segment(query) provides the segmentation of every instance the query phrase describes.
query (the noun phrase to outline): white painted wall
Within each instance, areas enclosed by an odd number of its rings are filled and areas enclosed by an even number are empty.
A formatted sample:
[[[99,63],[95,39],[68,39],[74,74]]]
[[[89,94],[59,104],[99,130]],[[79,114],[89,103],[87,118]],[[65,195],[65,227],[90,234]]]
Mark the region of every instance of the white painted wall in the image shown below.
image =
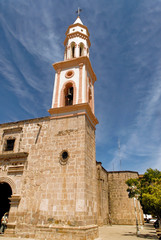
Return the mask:
[[[78,31],[88,36],[87,33],[86,29],[84,27],[76,26],[75,27],[71,27],[69,30],[69,33],[73,33]]]

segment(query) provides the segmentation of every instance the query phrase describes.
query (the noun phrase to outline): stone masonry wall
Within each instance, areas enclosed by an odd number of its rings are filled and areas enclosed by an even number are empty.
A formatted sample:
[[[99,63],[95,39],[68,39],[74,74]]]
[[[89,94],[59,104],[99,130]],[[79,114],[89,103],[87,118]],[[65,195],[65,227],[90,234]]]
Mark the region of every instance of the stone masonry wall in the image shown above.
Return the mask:
[[[107,172],[102,166],[101,162],[97,162],[97,201],[98,205],[97,216],[98,225],[108,224],[109,222],[109,217],[108,200],[108,177]]]
[[[97,189],[96,174],[96,165],[95,146],[95,130],[92,126],[87,120],[86,122],[86,127],[85,125],[86,130],[85,141],[85,180],[86,200],[85,204],[86,214],[86,224],[97,224],[97,197],[96,193]]]
[[[16,207],[11,205],[9,221],[11,225],[16,223],[15,229],[18,236],[34,236],[35,227],[54,225],[58,225],[77,226],[96,223],[97,204],[96,201],[96,187],[95,138],[95,131],[90,125],[85,115],[68,118],[55,119],[43,118],[23,121],[15,123],[5,124],[1,124],[1,139],[5,129],[10,129],[19,127],[22,128],[21,132],[21,136],[15,136],[16,140],[15,144],[20,146],[12,151],[28,153],[23,170],[19,173],[14,172],[10,175],[7,170],[0,173],[0,175],[5,179],[9,178],[15,186],[15,195],[20,195],[20,200]],[[69,156],[65,165],[62,161],[61,155],[63,151],[67,151]],[[2,148],[1,153],[3,154]]]
[[[134,205],[134,199],[131,199],[128,197],[127,186],[125,182],[127,180],[130,178],[137,178],[139,173],[135,172],[125,171],[119,172],[108,172],[109,195],[109,205],[110,223],[113,224],[123,224],[132,225],[136,224],[136,219]],[[142,210],[139,210],[141,204],[137,201],[136,203],[137,215],[138,222],[140,223],[140,217],[142,217]]]

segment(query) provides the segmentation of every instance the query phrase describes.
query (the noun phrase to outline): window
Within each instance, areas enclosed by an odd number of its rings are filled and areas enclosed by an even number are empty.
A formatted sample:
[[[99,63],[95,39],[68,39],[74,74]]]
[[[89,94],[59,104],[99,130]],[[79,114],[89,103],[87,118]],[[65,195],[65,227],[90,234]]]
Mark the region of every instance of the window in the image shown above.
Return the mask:
[[[60,154],[60,164],[62,165],[66,165],[68,161],[69,157],[69,154],[67,150],[63,150]]]
[[[5,151],[13,151],[15,142],[15,139],[7,139],[5,149]]]
[[[70,78],[74,76],[74,71],[72,70],[70,70],[66,72],[65,76],[66,78]]]
[[[83,51],[84,47],[83,43],[80,43],[79,52],[79,56],[83,56]]]
[[[72,46],[72,56],[74,59],[75,53],[75,46]]]
[[[63,151],[62,154],[62,159],[64,159],[64,160],[68,158],[68,152],[67,151]]]
[[[75,56],[75,43],[73,41],[71,44],[71,55],[73,59]]]

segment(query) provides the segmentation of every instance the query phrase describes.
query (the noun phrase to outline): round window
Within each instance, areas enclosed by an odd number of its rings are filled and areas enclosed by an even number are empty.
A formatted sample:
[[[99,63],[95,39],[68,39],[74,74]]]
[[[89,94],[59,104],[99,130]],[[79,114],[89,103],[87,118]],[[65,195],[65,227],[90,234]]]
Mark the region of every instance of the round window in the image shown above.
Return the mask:
[[[69,156],[68,151],[67,150],[63,150],[60,154],[60,163],[63,165],[67,164],[67,163]]]
[[[66,72],[65,76],[66,78],[70,78],[74,76],[74,71],[72,70],[70,70]]]
[[[62,157],[64,160],[68,158],[68,153],[69,152],[65,151],[62,153]]]

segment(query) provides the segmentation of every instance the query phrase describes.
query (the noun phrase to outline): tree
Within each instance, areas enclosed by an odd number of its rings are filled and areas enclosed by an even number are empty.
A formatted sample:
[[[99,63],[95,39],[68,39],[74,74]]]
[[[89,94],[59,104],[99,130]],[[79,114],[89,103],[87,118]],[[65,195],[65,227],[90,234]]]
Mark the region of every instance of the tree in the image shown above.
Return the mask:
[[[128,189],[127,189],[130,198],[137,197],[139,199],[143,209],[143,212],[147,214],[150,214],[157,217],[160,221],[161,223],[161,171],[160,171],[156,169],[154,170],[150,168],[149,167],[142,177],[135,179],[130,179],[126,181],[127,186],[128,184]]]

